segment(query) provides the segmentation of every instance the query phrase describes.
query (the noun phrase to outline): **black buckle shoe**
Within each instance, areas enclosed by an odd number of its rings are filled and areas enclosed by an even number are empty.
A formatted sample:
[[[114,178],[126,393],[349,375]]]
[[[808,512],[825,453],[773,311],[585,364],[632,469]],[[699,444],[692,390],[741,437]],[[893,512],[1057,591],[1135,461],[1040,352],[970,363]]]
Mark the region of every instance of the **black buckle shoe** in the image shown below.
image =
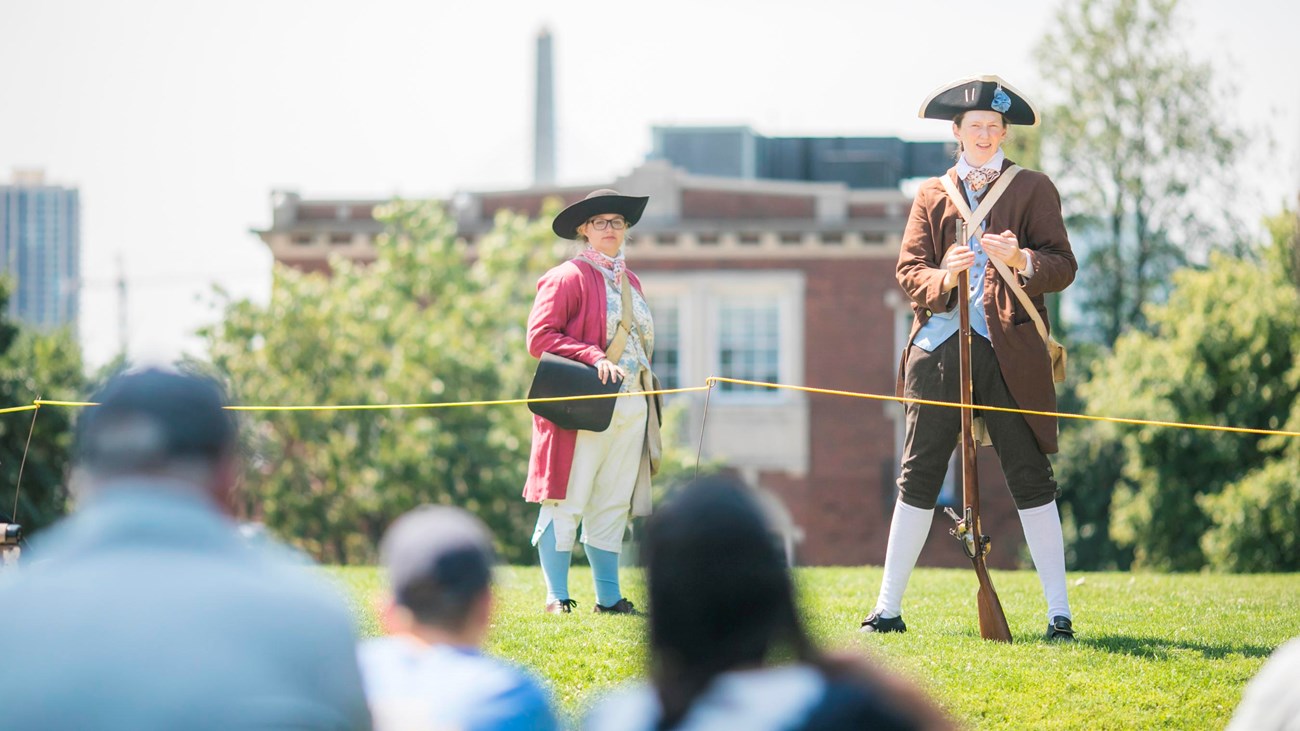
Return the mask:
[[[546,605],[545,612],[554,614],[558,613],[571,613],[573,608],[577,607],[577,601],[570,599],[564,599],[551,602]]]
[[[1045,639],[1049,641],[1066,642],[1074,642],[1075,640],[1071,619],[1063,616],[1054,616],[1045,633]]]
[[[873,611],[861,622],[860,629],[861,632],[872,633],[900,633],[908,631],[901,615],[897,617],[887,618],[880,615],[879,611]]]
[[[624,598],[620,598],[617,602],[609,606],[604,606],[597,603],[593,605],[593,613],[599,613],[621,614],[636,615],[640,614],[635,608],[632,602]]]

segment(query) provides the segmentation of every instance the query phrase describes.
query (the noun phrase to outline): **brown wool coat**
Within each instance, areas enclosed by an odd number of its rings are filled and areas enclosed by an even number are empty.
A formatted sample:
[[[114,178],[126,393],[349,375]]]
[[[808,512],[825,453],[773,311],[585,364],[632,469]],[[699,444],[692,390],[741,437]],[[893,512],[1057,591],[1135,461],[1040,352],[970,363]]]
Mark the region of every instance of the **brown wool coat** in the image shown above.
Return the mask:
[[[1023,169],[1011,182],[988,216],[985,231],[995,233],[1011,230],[1023,248],[1033,250],[1035,274],[1021,284],[1050,330],[1050,323],[1042,295],[1063,290],[1073,282],[1077,267],[1062,217],[1059,193],[1045,173]],[[957,289],[942,292],[944,273],[939,267],[945,253],[955,240],[959,213],[937,177],[923,183],[916,196],[902,240],[896,278],[911,301],[915,317],[898,372],[897,395],[902,397],[908,350],[917,333],[934,312],[945,312],[956,307]],[[1056,411],[1056,397],[1047,350],[1031,318],[991,263],[985,270],[984,305],[992,343],[1005,382],[1020,408],[1037,411]],[[1025,416],[1043,453],[1057,452],[1057,421],[1054,417]],[[954,167],[946,173],[960,186]],[[1003,169],[1013,164],[1008,159]]]

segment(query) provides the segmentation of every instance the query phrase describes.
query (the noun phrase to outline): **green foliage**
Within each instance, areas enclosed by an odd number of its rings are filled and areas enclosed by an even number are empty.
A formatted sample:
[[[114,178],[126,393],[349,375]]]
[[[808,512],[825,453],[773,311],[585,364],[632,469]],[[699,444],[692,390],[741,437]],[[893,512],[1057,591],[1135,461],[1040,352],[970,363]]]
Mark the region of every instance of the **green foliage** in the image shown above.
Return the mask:
[[[1264,260],[1267,266],[1277,268],[1284,280],[1300,289],[1300,213],[1285,207],[1281,212],[1265,219],[1264,223],[1270,235],[1270,243],[1265,249]]]
[[[1080,251],[1080,283],[1093,332],[1108,346],[1130,327],[1145,328],[1145,304],[1164,299],[1169,274],[1185,264],[1188,255],[1201,260],[1212,241],[1239,247],[1230,211],[1235,179],[1231,167],[1245,137],[1219,113],[1233,94],[1215,84],[1210,64],[1196,61],[1188,51],[1176,0],[1085,0],[1060,6],[1056,29],[1044,38],[1035,51],[1046,88],[1056,92],[1043,114],[1044,160],[1061,190],[1067,215]]]
[[[1104,573],[1071,574],[1070,596],[1079,640],[1075,646],[1050,645],[1041,639],[1046,623],[1041,588],[1033,571],[991,573],[1008,616],[1015,642],[1007,646],[980,640],[974,600],[975,581],[969,570],[918,569],[911,578],[905,610],[910,632],[902,635],[860,635],[856,629],[879,585],[880,567],[798,569],[795,574],[809,631],[822,647],[864,651],[885,669],[914,679],[964,727],[984,729],[1223,729],[1240,699],[1241,690],[1277,645],[1300,633],[1300,575],[1247,576]],[[567,719],[578,719],[603,693],[643,674],[648,636],[644,619],[591,614],[549,615],[541,611],[545,589],[540,569],[504,566],[497,573],[497,611],[487,650],[538,672]],[[372,601],[381,584],[373,568],[331,569],[347,588],[364,635],[378,634]],[[583,610],[593,598],[588,568],[576,561],[569,584]],[[643,607],[645,596],[640,572],[624,569],[622,579],[628,596]]]
[[[1009,129],[1007,138],[1003,143],[1002,148],[1007,158],[1028,169],[1042,170],[1042,128],[1038,126],[1030,127],[1014,126]]]
[[[1122,463],[1122,444],[1116,430],[1103,423],[1062,418],[1059,424],[1060,451],[1052,460],[1060,491],[1058,498],[1065,540],[1067,565],[1072,569],[1101,570],[1128,567],[1132,557],[1115,545],[1109,534],[1111,501]],[[1094,367],[1109,354],[1107,350],[1087,340],[1074,341],[1067,339],[1070,343],[1069,366],[1065,383],[1061,385],[1058,397],[1058,409],[1066,413],[1083,413],[1087,411],[1080,390],[1090,379]]]
[[[525,324],[539,275],[565,256],[546,224],[502,213],[493,229],[470,244],[456,235],[455,222],[436,204],[396,201],[376,211],[389,231],[377,240],[377,260],[367,266],[332,260],[332,277],[277,267],[271,300],[265,307],[247,301],[227,302],[223,321],[205,332],[214,366],[231,380],[237,403],[289,405],[397,404],[520,398],[526,392],[533,364],[524,347]],[[313,555],[336,563],[373,559],[375,545],[391,519],[421,503],[457,504],[478,514],[496,534],[504,557],[519,560],[527,546],[529,512],[521,498],[530,434],[530,415],[523,407],[492,406],[442,409],[246,413],[245,430],[250,455],[245,483],[247,513]]]
[[[1296,530],[1300,523],[1300,450],[1295,450],[1288,458],[1274,461],[1228,487],[1219,495],[1203,496],[1199,506],[1214,519],[1215,526],[1202,537],[1201,546],[1211,566],[1217,570],[1244,572],[1300,572],[1300,533]]]
[[[1296,290],[1281,283],[1274,272],[1245,261],[1215,254],[1207,270],[1178,272],[1168,305],[1147,308],[1153,333],[1131,332],[1120,338],[1110,359],[1098,365],[1094,377],[1081,391],[1093,413],[1124,417],[1272,429],[1284,425],[1300,390],[1300,305]],[[1133,550],[1135,565],[1168,570],[1196,570],[1207,564],[1200,537],[1213,525],[1201,496],[1217,495],[1232,483],[1280,455],[1285,444],[1253,435],[1152,427],[1122,427],[1124,458],[1121,483],[1115,495],[1111,535],[1119,545]]]
[[[1237,436],[1185,434],[1176,438],[1165,429],[1134,430],[1103,423],[1062,421],[1061,454],[1053,459],[1062,488],[1061,503],[1069,566],[1086,569],[1127,568],[1141,544],[1148,546],[1139,563],[1187,570],[1207,564],[1218,570],[1245,571],[1289,570],[1295,563],[1295,540],[1290,531],[1273,527],[1296,525],[1295,481],[1287,476],[1299,474],[1291,442]],[[1288,294],[1296,227],[1295,214],[1287,210],[1264,222],[1274,236],[1271,244],[1259,248],[1255,262],[1216,258],[1215,273],[1185,274],[1177,281],[1201,293],[1179,299],[1161,310],[1164,326],[1150,337],[1136,337],[1114,356],[1085,343],[1072,343],[1072,368],[1061,398],[1062,410],[1159,418],[1277,428],[1286,418],[1300,373],[1292,362],[1286,333],[1295,329],[1293,294]],[[1188,305],[1196,317],[1184,318],[1174,308]],[[1300,419],[1293,415],[1288,423],[1294,432]],[[1151,559],[1151,552],[1178,560]],[[1204,408],[1192,408],[1202,398]]]
[[[1110,535],[1111,511],[1115,486],[1120,480],[1125,459],[1123,442],[1117,438],[1116,431],[1109,425],[1089,422],[1061,432],[1061,451],[1055,462],[1058,481],[1062,488],[1060,503],[1065,537],[1067,565],[1073,569],[1127,569],[1132,563],[1132,551],[1119,546]]]
[[[1201,546],[1211,566],[1218,570],[1255,572],[1300,570],[1300,536],[1295,528],[1300,525],[1300,439],[1273,437],[1263,441],[1268,451],[1282,454],[1227,487],[1218,496],[1205,496],[1198,502],[1201,509],[1214,520],[1214,527],[1202,537]],[[1300,289],[1300,221],[1294,212],[1286,209],[1264,222],[1272,237],[1271,244],[1264,248],[1263,264],[1274,276],[1280,288]],[[1284,427],[1286,431],[1300,432],[1300,399],[1293,399],[1291,414]],[[1300,381],[1299,364],[1288,373],[1289,384],[1294,388]]]
[[[1055,28],[1038,44],[1036,55],[1049,97],[1044,108],[1039,152],[1062,193],[1064,210],[1081,267],[1075,289],[1085,317],[1071,328],[1072,376],[1062,400],[1062,409],[1150,417],[1228,419],[1218,403],[1197,406],[1190,391],[1171,393],[1139,391],[1145,386],[1182,385],[1162,369],[1163,348],[1149,338],[1132,340],[1121,357],[1122,335],[1132,329],[1149,333],[1160,329],[1149,317],[1150,305],[1166,300],[1178,271],[1190,262],[1203,262],[1211,249],[1243,250],[1231,212],[1235,180],[1231,167],[1246,137],[1216,112],[1233,93],[1217,84],[1210,66],[1189,53],[1179,0],[1084,0],[1059,6]],[[1056,462],[1063,489],[1061,503],[1071,566],[1093,568],[1124,567],[1134,560],[1155,563],[1190,568],[1204,562],[1195,540],[1208,525],[1193,496],[1217,492],[1233,477],[1227,454],[1201,450],[1208,438],[1188,433],[1119,430],[1100,423],[1062,423],[1061,453]],[[1138,534],[1156,522],[1171,529],[1160,539]],[[1081,347],[1086,339],[1117,350],[1115,357]],[[1107,382],[1094,387],[1087,383],[1092,359],[1099,360],[1095,372]],[[1182,356],[1214,358],[1183,345]],[[1202,384],[1198,394],[1209,397],[1215,388]],[[1249,407],[1240,416],[1258,416]],[[1163,546],[1138,546],[1161,540]],[[1187,459],[1181,467],[1167,463]]]
[[[16,519],[29,534],[53,522],[67,511],[65,471],[71,448],[73,411],[65,408],[46,407],[36,412],[33,427],[33,412],[18,412],[0,415],[0,514],[7,520],[13,507],[20,467],[22,471],[21,494],[17,503]],[[82,360],[80,350],[71,332],[65,329],[45,333],[22,325],[6,317],[11,288],[8,281],[0,277],[0,408],[28,405],[38,398],[50,400],[76,400],[83,396]],[[25,467],[22,459],[27,451]]]

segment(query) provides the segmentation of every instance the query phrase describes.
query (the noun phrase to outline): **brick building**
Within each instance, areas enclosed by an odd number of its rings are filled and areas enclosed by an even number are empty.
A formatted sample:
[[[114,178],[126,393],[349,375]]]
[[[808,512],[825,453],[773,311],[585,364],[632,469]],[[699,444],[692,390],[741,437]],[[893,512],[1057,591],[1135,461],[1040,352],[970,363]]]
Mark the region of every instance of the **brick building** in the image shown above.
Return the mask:
[[[686,173],[663,160],[650,160],[617,180],[581,186],[538,186],[522,190],[465,193],[451,203],[461,232],[470,238],[490,228],[495,212],[505,209],[536,215],[548,196],[574,202],[599,186],[652,197],[644,218],[630,233],[626,251],[630,266],[641,276],[657,322],[655,369],[666,387],[701,384],[711,375],[849,391],[893,395],[899,354],[911,322],[911,312],[893,276],[910,199],[896,189],[853,189],[842,183],[708,177]],[[704,456],[724,461],[777,499],[787,512],[786,536],[799,564],[883,563],[902,439],[902,406],[889,402],[722,384],[712,394],[703,441]],[[308,271],[324,271],[331,253],[362,261],[374,259],[372,238],[382,230],[370,213],[379,200],[305,200],[293,193],[273,193],[273,224],[258,232],[278,262]],[[997,543],[990,565],[1015,567],[1022,537],[992,449],[980,451],[986,529]],[[929,565],[967,566],[967,559],[947,532],[949,521],[940,515],[921,561]],[[705,394],[681,394],[690,412],[690,438],[695,444]],[[960,486],[948,485],[941,500],[960,502]],[[953,468],[948,481],[959,480],[959,469]]]

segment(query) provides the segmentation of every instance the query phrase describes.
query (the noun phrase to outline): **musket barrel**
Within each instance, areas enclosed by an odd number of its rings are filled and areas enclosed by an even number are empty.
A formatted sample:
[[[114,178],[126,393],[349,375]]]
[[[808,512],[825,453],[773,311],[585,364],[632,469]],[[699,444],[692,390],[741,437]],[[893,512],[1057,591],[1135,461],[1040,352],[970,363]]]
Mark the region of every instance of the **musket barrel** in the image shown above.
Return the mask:
[[[961,408],[962,481],[965,523],[965,535],[959,535],[961,523],[955,535],[964,540],[973,540],[973,552],[969,552],[978,579],[977,606],[981,636],[985,639],[1010,643],[1012,639],[1006,617],[988,574],[985,562],[986,544],[982,531],[979,506],[980,502],[975,442],[973,431],[973,398],[969,285],[969,269],[958,275],[959,339],[959,389],[960,403],[967,408]],[[968,245],[969,238],[964,221],[959,219],[957,226],[957,239],[954,245]]]

